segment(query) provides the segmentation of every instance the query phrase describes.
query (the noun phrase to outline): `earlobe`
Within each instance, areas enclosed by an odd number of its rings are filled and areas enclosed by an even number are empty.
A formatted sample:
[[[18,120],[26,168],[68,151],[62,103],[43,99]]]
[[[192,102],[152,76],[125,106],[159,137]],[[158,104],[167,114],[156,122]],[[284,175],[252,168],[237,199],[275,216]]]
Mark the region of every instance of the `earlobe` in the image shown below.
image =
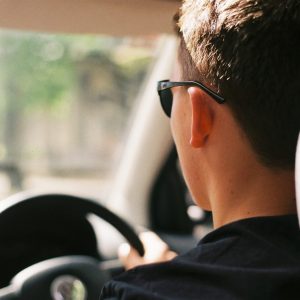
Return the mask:
[[[202,91],[197,88],[189,88],[188,91],[191,103],[192,112],[191,133],[191,138],[190,143],[193,148],[199,148],[203,147],[206,143],[209,136],[211,132],[213,124],[213,113],[208,101],[207,97],[204,95]]]

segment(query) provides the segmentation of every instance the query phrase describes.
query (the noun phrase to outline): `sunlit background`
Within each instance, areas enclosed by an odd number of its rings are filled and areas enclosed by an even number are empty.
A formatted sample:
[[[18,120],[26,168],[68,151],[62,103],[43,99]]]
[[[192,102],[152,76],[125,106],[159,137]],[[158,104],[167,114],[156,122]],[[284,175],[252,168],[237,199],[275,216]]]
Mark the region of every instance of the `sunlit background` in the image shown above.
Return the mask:
[[[130,126],[131,119],[139,100],[138,94],[153,63],[159,41],[159,37],[119,38],[106,36],[54,35],[0,30],[0,193],[1,199],[13,193],[23,190],[69,192],[94,197],[105,197],[111,187],[111,183],[122,154],[123,149]]]

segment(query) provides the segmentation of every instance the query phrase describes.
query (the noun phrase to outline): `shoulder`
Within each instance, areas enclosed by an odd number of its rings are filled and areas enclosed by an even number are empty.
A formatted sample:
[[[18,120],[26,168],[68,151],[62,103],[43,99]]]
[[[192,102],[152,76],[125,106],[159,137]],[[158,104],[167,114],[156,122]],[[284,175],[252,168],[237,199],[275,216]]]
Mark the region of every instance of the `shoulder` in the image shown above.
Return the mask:
[[[169,263],[161,263],[159,264],[154,264],[138,267],[130,270],[124,273],[112,280],[107,283],[102,290],[101,299],[110,300],[117,299],[121,300],[126,299],[126,300],[137,299],[152,300],[169,299],[162,296],[168,288],[168,283],[166,286],[166,278],[169,282],[171,276],[166,276],[166,274],[161,274],[168,272],[169,268]]]
[[[124,299],[128,300],[135,299],[199,299],[199,294],[204,299],[277,299],[275,295],[283,295],[287,289],[282,287],[287,287],[291,290],[300,289],[300,285],[292,283],[300,282],[300,245],[298,223],[292,218],[283,218],[259,218],[255,220],[245,220],[227,225],[210,233],[194,248],[185,254],[181,255],[169,262],[144,266],[133,269],[121,275],[108,283],[103,290],[102,299]]]

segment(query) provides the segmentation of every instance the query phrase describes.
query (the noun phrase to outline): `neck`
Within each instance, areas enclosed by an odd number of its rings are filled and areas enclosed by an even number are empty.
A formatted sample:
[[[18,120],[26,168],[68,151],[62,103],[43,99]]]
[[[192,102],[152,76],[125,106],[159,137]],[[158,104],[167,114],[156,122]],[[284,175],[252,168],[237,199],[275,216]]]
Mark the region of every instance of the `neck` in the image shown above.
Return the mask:
[[[197,176],[201,181],[201,185],[197,185],[193,190],[193,196],[197,203],[204,208],[209,208],[212,210],[214,226],[216,228],[241,219],[263,216],[271,216],[291,214],[296,214],[295,187],[294,170],[282,170],[269,168],[263,165],[257,157],[245,134],[236,121],[229,108],[216,106],[214,117],[214,127],[205,145],[197,153],[197,161],[201,162]]]
[[[272,216],[290,214],[296,214],[296,209],[294,175],[292,171],[276,171],[260,166],[252,166],[248,172],[241,170],[236,170],[227,176],[226,180],[219,179],[214,182],[223,183],[219,184],[213,188],[213,192],[210,198],[210,201],[213,214],[214,227],[217,228],[231,222],[247,218],[262,216]]]

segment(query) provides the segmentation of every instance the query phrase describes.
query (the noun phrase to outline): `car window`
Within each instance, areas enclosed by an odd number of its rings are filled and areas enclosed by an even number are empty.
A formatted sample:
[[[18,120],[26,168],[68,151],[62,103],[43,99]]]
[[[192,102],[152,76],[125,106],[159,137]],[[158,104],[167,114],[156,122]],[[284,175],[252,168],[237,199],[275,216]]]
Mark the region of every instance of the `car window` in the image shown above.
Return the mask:
[[[120,160],[133,113],[138,104],[138,94],[157,55],[159,36],[134,37],[119,37],[88,35],[60,35],[0,30],[0,116],[2,121],[0,131],[0,194],[2,198],[17,191],[26,190],[68,192],[95,197],[105,197],[110,188],[114,172]]]

